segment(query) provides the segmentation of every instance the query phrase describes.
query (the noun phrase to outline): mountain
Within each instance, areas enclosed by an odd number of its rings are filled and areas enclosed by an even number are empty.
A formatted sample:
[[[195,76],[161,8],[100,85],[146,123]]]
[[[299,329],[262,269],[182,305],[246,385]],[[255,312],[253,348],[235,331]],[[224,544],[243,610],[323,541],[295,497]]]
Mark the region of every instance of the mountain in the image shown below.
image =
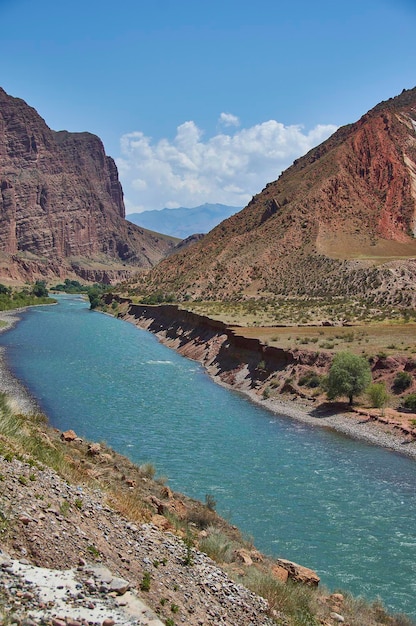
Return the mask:
[[[151,233],[126,221],[123,195],[116,166],[112,158],[106,155],[101,140],[90,133],[56,132],[50,129],[36,111],[20,99],[12,97],[0,88],[0,277],[16,281],[67,276],[72,273],[86,279],[109,281],[132,274],[132,267],[150,267],[160,260],[176,243],[166,236]]]
[[[181,207],[174,209],[168,209],[145,211],[141,213],[133,213],[127,215],[127,219],[135,224],[151,230],[167,234],[177,238],[184,239],[194,234],[201,233],[207,233],[222,221],[240,210],[241,207],[236,207],[219,204],[205,204],[192,208]]]
[[[355,123],[341,128],[323,143],[296,161],[274,182],[270,183],[240,212],[221,223],[199,242],[161,262],[147,277],[146,290],[156,289],[175,294],[179,298],[225,299],[229,298],[294,296],[319,297],[358,296],[374,302],[392,303],[407,307],[416,305],[416,242],[415,238],[416,194],[416,89],[412,89],[375,107]],[[137,284],[138,291],[143,291],[143,285]]]

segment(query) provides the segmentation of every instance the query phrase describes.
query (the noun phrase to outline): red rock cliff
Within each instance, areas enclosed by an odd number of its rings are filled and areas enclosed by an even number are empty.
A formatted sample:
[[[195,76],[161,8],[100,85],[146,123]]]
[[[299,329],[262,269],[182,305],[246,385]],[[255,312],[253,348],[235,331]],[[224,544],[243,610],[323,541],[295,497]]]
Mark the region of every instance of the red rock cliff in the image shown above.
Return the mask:
[[[101,139],[89,133],[53,132],[36,111],[22,100],[9,96],[0,88],[0,248],[3,258],[0,276],[26,278],[31,273],[66,275],[71,270],[89,272],[94,280],[94,271],[86,259],[95,261],[101,265],[128,264],[143,267],[150,267],[160,260],[174,244],[165,237],[159,237],[126,221],[123,194],[116,166],[112,158],[106,155]],[[108,271],[117,273],[115,266]]]

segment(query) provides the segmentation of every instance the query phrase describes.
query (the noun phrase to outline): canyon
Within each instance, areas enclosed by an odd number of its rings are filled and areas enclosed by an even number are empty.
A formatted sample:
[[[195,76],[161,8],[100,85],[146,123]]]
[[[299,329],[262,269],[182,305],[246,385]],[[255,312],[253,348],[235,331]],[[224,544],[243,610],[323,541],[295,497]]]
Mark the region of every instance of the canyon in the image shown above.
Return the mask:
[[[139,269],[153,267],[178,241],[141,228],[126,220],[123,193],[114,159],[105,154],[104,146],[98,137],[86,132],[74,133],[51,130],[37,112],[22,100],[8,95],[0,87],[0,279],[15,284],[40,279],[50,280],[67,277],[79,277],[86,281],[110,283],[127,278]]]

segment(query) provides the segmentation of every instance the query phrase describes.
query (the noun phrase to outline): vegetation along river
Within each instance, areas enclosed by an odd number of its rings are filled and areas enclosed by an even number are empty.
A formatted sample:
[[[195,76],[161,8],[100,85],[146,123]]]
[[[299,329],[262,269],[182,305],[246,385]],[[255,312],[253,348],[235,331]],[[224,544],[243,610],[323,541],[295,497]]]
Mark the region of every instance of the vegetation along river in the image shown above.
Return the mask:
[[[332,590],[342,588],[371,599],[379,596],[390,610],[416,616],[416,462],[395,453],[348,438],[330,431],[272,415],[238,395],[214,384],[200,366],[160,344],[153,335],[130,324],[89,310],[87,303],[75,296],[60,296],[58,306],[32,308],[22,314],[22,319],[16,327],[0,336],[0,343],[6,346],[10,368],[26,385],[58,429],[72,428],[80,435],[95,441],[104,441],[138,463],[153,462],[159,475],[166,475],[172,488],[202,500],[211,493],[217,502],[217,510],[253,538],[257,547],[266,553],[284,557],[315,569]]]

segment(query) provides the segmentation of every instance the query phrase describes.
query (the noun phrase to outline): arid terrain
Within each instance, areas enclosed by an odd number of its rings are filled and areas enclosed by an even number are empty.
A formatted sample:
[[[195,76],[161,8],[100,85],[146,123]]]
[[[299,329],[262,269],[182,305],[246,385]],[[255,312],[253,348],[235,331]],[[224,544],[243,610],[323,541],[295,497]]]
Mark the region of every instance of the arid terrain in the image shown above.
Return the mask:
[[[416,88],[376,106],[355,123],[341,128],[322,144],[294,162],[276,181],[270,183],[241,211],[223,222],[195,245],[162,262],[154,269],[128,285],[130,296],[158,292],[163,295],[171,295],[180,300],[229,300],[236,302],[252,299],[303,298],[362,298],[368,303],[411,308],[415,306],[416,246],[414,236],[416,205]]]

